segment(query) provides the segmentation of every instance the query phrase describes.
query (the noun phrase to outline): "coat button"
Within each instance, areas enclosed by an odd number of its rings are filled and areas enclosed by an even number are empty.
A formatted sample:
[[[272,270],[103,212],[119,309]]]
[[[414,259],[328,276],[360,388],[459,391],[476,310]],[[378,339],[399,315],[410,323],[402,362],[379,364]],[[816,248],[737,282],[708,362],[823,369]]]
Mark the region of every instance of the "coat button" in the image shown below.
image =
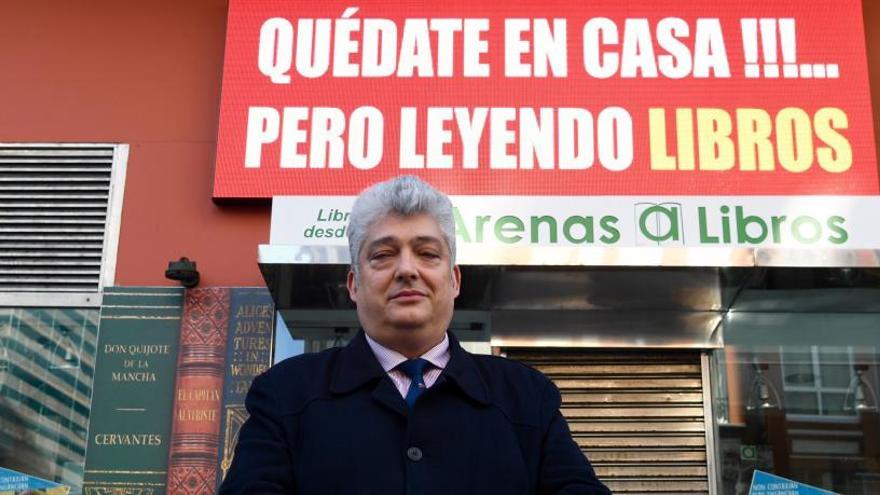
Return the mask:
[[[423,456],[421,449],[414,447],[410,447],[407,451],[407,457],[412,461],[417,462],[421,460]]]

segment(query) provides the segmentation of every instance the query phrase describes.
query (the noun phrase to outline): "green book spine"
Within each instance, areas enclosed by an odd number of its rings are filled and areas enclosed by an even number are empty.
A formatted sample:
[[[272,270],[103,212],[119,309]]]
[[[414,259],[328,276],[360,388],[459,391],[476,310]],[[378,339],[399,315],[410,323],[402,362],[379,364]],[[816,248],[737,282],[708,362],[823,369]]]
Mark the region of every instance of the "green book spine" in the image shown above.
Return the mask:
[[[183,290],[176,288],[146,288],[118,287],[105,289],[100,323],[93,396],[87,447],[84,486],[84,495],[165,495],[175,382],[175,375],[183,301]]]

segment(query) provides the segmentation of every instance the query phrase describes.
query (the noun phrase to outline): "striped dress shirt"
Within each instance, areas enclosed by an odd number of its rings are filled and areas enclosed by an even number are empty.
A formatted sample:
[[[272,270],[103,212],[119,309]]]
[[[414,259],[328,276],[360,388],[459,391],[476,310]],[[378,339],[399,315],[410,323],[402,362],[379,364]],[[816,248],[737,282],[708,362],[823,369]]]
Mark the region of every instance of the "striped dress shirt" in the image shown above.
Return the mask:
[[[386,348],[365,334],[368,343],[379,363],[386,372],[404,399],[412,381],[405,373],[395,367],[409,358],[391,349]],[[420,357],[428,361],[431,365],[424,373],[423,378],[427,389],[435,383],[450,359],[448,335],[444,334],[444,339],[438,344],[424,353]]]

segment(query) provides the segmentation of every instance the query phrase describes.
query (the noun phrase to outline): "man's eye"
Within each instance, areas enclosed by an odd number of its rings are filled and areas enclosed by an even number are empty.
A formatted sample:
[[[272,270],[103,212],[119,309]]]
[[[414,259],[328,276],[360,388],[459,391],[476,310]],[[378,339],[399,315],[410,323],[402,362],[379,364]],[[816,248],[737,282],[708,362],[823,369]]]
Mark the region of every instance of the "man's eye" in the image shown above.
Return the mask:
[[[387,252],[377,252],[379,253],[375,253],[370,256],[370,260],[380,260],[388,258],[391,254]]]
[[[423,252],[422,255],[423,257],[433,259],[438,258],[440,257],[439,253],[433,252]]]

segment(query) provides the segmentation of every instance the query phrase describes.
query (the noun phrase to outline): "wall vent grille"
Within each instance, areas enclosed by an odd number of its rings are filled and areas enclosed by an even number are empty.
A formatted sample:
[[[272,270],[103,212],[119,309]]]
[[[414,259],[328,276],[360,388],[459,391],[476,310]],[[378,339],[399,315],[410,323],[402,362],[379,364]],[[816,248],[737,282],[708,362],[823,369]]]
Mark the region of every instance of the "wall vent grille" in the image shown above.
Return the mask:
[[[115,145],[69,144],[0,144],[0,292],[44,291],[87,292],[100,290],[111,192]]]

